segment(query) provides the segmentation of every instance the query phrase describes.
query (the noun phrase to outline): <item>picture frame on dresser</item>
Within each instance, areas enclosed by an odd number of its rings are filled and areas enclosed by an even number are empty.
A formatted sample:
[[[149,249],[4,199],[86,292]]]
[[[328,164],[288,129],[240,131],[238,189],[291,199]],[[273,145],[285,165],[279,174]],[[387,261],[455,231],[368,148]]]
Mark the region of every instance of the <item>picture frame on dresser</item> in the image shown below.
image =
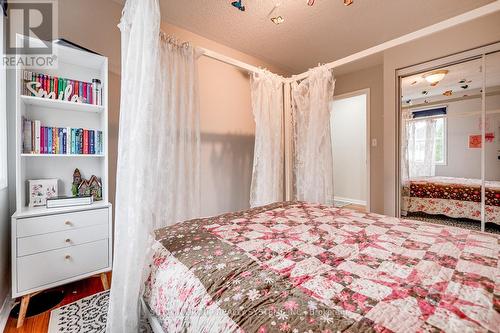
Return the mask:
[[[55,68],[27,69],[18,64],[8,84],[15,87],[15,122],[16,126],[15,151],[15,212],[11,219],[12,298],[21,298],[21,303],[17,326],[22,327],[31,297],[45,290],[96,275],[100,275],[104,290],[109,288],[106,273],[112,268],[112,208],[108,195],[108,59],[100,55],[54,43],[52,47],[56,50],[58,63]],[[58,195],[72,196],[73,171],[77,167],[99,178],[102,189],[102,200],[93,202],[89,205],[51,208],[30,206],[29,180],[57,179]],[[54,91],[52,98],[41,97],[26,88],[26,70],[35,71],[51,83],[45,87]],[[80,87],[71,100],[57,99],[56,80]],[[27,118],[33,120],[34,137],[29,144],[25,144]],[[93,92],[89,82],[100,82],[98,103],[92,102],[89,94]],[[85,132],[89,141],[80,147],[71,134]],[[22,43],[27,37],[31,46],[42,41],[32,38],[18,35],[17,42]],[[44,142],[44,128],[54,130]],[[58,145],[46,144],[53,138]],[[38,79],[31,71],[28,78]],[[81,96],[75,95],[78,90]]]

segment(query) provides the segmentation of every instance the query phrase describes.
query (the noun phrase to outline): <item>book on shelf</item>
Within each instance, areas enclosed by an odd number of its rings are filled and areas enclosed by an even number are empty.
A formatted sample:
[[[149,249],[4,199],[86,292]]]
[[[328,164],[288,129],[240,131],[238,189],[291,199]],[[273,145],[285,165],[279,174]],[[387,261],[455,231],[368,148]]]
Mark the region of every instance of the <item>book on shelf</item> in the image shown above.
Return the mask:
[[[22,146],[24,154],[70,154],[79,155],[77,154],[101,155],[104,153],[103,144],[104,144],[102,131],[91,129],[64,127],[51,127],[43,126],[40,121],[23,118],[22,138],[23,142]]]
[[[26,70],[24,70],[22,74],[22,94],[28,96],[36,96],[42,90],[45,92],[42,97],[60,100],[72,100],[74,96],[78,96],[77,101],[85,104],[102,105],[102,96],[101,81],[98,79],[93,79],[92,82],[87,82],[69,79]],[[66,88],[71,85],[71,88]]]
[[[49,208],[53,208],[64,207],[84,205],[89,205],[93,203],[93,197],[91,196],[74,197],[66,196],[60,196],[58,197],[48,198],[46,202],[46,207]]]

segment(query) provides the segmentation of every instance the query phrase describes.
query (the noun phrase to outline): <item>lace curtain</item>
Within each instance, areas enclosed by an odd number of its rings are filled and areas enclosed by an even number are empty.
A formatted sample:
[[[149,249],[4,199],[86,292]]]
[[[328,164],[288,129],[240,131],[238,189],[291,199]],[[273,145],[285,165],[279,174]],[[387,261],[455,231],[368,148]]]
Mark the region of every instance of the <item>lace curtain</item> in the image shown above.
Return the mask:
[[[309,70],[309,77],[298,83],[292,83],[292,107],[294,126],[294,186],[295,199],[320,203],[333,204],[333,161],[330,122],[330,104],[333,97],[335,82],[333,75],[326,67],[322,66]]]
[[[137,332],[140,309],[140,297],[150,255],[149,250],[153,241],[152,230],[197,216],[199,212],[199,163],[200,148],[199,119],[197,97],[197,72],[195,51],[188,44],[182,44],[160,35],[160,14],[158,0],[127,0],[119,26],[122,33],[122,57],[120,118],[118,154],[113,275],[107,324],[107,332]]]
[[[403,125],[402,136],[403,141],[402,144],[402,180],[404,181],[410,178],[435,176],[435,148],[436,126],[436,119],[432,118],[413,119],[407,114],[403,114],[402,125]]]
[[[265,72],[258,74],[253,74],[251,78],[251,86],[252,108],[256,126],[253,168],[250,198],[250,203],[251,207],[261,206],[270,203],[283,200],[283,141],[282,132],[283,128],[282,124],[283,118],[283,85],[280,77],[269,72]]]

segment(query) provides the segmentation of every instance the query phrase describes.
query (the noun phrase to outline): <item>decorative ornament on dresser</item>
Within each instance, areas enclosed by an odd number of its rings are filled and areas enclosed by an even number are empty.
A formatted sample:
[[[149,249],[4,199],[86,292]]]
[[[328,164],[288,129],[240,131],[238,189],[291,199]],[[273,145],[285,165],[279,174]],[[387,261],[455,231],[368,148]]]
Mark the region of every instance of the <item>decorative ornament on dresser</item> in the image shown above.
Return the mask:
[[[87,180],[82,178],[81,174],[78,168],[74,171],[73,177],[72,190],[72,195],[80,197],[88,196],[92,196],[94,201],[98,201],[102,200],[102,183],[101,179],[93,175]]]
[[[29,196],[29,207],[45,206],[47,199],[57,197],[58,193],[58,179],[40,179],[38,180],[28,180]]]

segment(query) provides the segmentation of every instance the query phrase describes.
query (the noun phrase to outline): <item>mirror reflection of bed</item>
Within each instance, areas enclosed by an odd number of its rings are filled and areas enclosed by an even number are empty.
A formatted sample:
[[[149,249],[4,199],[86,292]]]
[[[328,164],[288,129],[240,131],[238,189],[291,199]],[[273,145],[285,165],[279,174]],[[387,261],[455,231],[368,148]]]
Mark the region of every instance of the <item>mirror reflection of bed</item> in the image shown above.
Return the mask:
[[[500,232],[500,52],[478,58],[422,72],[401,78],[400,138],[401,194],[400,202],[401,216],[411,219],[475,229],[480,229],[482,219],[485,223],[485,231]],[[483,78],[486,89],[483,96]],[[485,115],[483,119],[483,101],[485,108]]]

